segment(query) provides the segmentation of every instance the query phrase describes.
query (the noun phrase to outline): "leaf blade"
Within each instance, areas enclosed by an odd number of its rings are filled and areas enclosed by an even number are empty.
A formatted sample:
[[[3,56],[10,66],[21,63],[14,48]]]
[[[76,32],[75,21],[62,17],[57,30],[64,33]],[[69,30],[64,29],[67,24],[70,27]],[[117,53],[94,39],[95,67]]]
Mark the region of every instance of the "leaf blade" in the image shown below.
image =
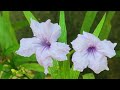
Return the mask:
[[[60,11],[60,15],[59,24],[61,27],[61,35],[58,40],[58,41],[67,43],[67,34],[66,30],[65,17],[64,11]]]
[[[95,79],[94,74],[92,73],[88,73],[83,75],[83,79]]]
[[[36,63],[24,63],[26,64],[22,64],[21,66],[29,70],[32,70],[40,72],[44,72],[44,68],[43,67]]]
[[[37,20],[33,14],[29,11],[23,11],[23,13],[30,25],[31,21],[30,20],[32,17],[32,19]]]
[[[106,15],[105,23],[104,24],[100,34],[99,37],[101,40],[106,39],[107,39],[111,30],[111,21],[115,13],[115,11],[109,11]]]
[[[80,30],[80,34],[81,33],[84,31],[89,32],[92,25],[96,16],[97,12],[98,11],[87,11],[83,22],[82,26]]]
[[[97,26],[93,33],[94,35],[98,37],[101,31],[105,21],[106,15],[106,13],[105,13]]]

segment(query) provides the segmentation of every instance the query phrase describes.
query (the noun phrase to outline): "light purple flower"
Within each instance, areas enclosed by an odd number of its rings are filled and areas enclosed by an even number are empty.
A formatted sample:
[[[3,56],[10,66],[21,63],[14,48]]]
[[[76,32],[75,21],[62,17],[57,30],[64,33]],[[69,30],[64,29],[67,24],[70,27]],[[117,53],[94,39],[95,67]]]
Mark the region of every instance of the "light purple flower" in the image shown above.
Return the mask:
[[[32,54],[36,54],[36,58],[39,64],[43,66],[45,70],[44,73],[47,74],[48,72],[48,67],[51,66],[52,66],[52,62],[53,60],[51,59],[59,60],[57,61],[62,61],[67,60],[67,58],[66,54],[68,54],[70,49],[68,44],[57,42],[57,39],[60,37],[61,33],[61,28],[56,22],[55,24],[51,23],[51,19],[50,21],[49,19],[45,22],[40,23],[36,21],[31,19],[31,23],[30,26],[33,32],[34,37],[30,38],[24,38],[20,40],[20,47],[18,51],[16,51],[16,53],[22,56],[28,57],[32,55]]]
[[[110,41],[105,40],[101,41],[100,40],[100,39],[96,37],[92,34],[85,32],[83,32],[83,35],[79,34],[78,33],[78,37],[74,40],[71,43],[73,47],[76,52],[74,53],[72,57],[72,61],[74,65],[74,70],[77,70],[82,72],[86,67],[87,69],[87,67],[91,69],[97,74],[104,70],[109,70],[107,61],[107,57],[111,58],[116,55],[115,51],[114,49],[117,44],[118,43],[113,43]]]

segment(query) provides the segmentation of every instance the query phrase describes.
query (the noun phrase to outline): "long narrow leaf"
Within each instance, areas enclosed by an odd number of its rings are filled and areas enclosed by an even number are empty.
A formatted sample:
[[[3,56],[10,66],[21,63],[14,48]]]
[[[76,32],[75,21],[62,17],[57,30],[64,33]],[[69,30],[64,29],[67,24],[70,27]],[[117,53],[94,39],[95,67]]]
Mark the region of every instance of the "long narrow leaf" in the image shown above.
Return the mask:
[[[30,20],[31,18],[35,20],[37,20],[34,16],[30,11],[23,11],[24,14],[30,25]]]
[[[8,12],[3,12],[3,14],[4,15],[0,16],[0,45],[2,49],[6,49],[14,45],[17,45],[18,44],[16,38],[15,33],[11,25],[10,18],[9,20],[10,16],[9,18],[9,12],[7,11]]]
[[[59,23],[61,27],[61,35],[58,41],[62,42],[67,43],[67,34],[65,20],[65,15],[64,11],[60,11],[60,16]],[[69,77],[70,67],[70,62],[71,61],[67,60],[63,62],[59,62],[60,71],[61,75],[65,75],[61,77],[64,78],[68,78]],[[62,74],[63,71],[64,74]],[[63,68],[63,69],[62,70],[62,68]]]
[[[111,28],[111,21],[115,13],[115,11],[109,11],[106,16],[105,22],[102,29],[100,34],[99,37],[101,40],[106,39],[108,38]]]
[[[101,20],[94,31],[93,34],[98,37],[101,31],[105,20],[106,14],[107,13],[105,13]]]
[[[59,23],[61,27],[61,36],[60,36],[58,41],[67,43],[67,34],[66,30],[65,17],[64,11],[60,11],[60,16]]]
[[[10,12],[8,11],[3,11],[2,14],[3,12],[3,17],[6,23],[7,28],[9,25],[9,30],[8,28],[9,31],[8,32],[10,33],[11,37],[12,40],[14,45],[18,45],[17,39],[15,33],[15,32],[11,24],[10,17]]]
[[[87,11],[82,25],[80,32],[81,33],[84,31],[89,32],[92,25],[96,16],[97,12],[98,11]]]

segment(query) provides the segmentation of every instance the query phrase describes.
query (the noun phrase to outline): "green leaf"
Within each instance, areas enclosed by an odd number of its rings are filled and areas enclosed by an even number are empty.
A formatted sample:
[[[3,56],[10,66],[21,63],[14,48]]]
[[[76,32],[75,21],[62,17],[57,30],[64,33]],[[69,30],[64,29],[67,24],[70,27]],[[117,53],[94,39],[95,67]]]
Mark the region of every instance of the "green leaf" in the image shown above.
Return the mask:
[[[100,33],[99,37],[101,40],[106,39],[108,38],[111,28],[111,21],[115,13],[115,11],[110,11],[108,12],[107,12],[105,21],[102,29]]]
[[[19,46],[15,45],[14,45],[12,46],[11,46],[4,51],[4,55],[8,55],[14,52],[18,49]]]
[[[120,57],[120,50],[116,51],[116,56],[114,57]]]
[[[83,33],[83,31],[89,32],[92,25],[96,16],[97,12],[98,11],[87,11],[85,17],[81,28],[80,33]]]
[[[34,16],[30,11],[23,11],[24,15],[28,21],[30,25],[31,21],[30,20],[32,17],[32,19],[37,20]]]
[[[67,33],[65,19],[65,15],[64,11],[60,11],[60,15],[59,24],[61,27],[61,35],[59,39],[57,40],[60,42],[67,43]],[[59,71],[61,78],[69,78],[70,73],[69,75],[70,71],[70,61],[69,60],[65,60],[67,61],[59,62]]]
[[[4,79],[9,79],[12,74],[11,69],[12,67],[10,65],[4,64],[2,68],[3,74],[2,72],[1,78]]]
[[[34,77],[32,78],[35,79],[45,79],[45,74],[42,72],[36,72]]]
[[[78,71],[73,70],[73,68],[71,68],[70,73],[70,79],[78,79],[78,78],[80,74],[80,72]]]
[[[9,48],[9,47],[14,45],[18,45],[17,39],[16,38],[15,33],[11,25],[9,14],[9,12],[7,11],[2,13],[4,14],[1,16],[0,17],[0,45],[3,51],[3,49],[5,49]]]
[[[3,67],[3,71],[6,72],[11,72],[12,67],[10,65],[4,64]]]
[[[88,73],[83,75],[83,79],[95,79],[94,74],[92,73]]]
[[[12,74],[11,72],[7,73],[9,72],[3,72],[1,78],[4,79],[9,79]]]
[[[22,64],[21,66],[29,70],[37,71],[40,72],[44,72],[44,68],[38,64],[36,63],[25,63],[27,64]]]
[[[58,40],[58,41],[62,42],[67,43],[67,34],[66,30],[65,17],[64,11],[60,11],[60,15],[59,24],[61,27],[61,35]]]
[[[59,71],[59,65],[57,60],[53,60],[53,66],[48,68],[49,72],[50,73],[52,78],[55,79],[60,79],[61,77],[61,73]]]
[[[105,13],[101,20],[94,31],[93,34],[98,37],[101,31],[106,17],[106,13]]]
[[[0,65],[0,71],[4,70],[3,69],[3,65],[1,63]]]
[[[12,40],[14,45],[18,45],[17,39],[15,33],[15,32],[11,24],[10,17],[10,12],[8,11],[3,11],[2,14],[3,12],[3,17],[5,20],[6,23],[7,21],[6,25],[7,23],[6,27],[10,26],[9,27],[9,29],[8,29],[10,33]]]
[[[36,59],[35,55],[33,55],[29,57],[25,57],[17,55],[13,57],[14,64],[17,66],[27,63],[30,63],[35,62],[33,63],[37,62]]]

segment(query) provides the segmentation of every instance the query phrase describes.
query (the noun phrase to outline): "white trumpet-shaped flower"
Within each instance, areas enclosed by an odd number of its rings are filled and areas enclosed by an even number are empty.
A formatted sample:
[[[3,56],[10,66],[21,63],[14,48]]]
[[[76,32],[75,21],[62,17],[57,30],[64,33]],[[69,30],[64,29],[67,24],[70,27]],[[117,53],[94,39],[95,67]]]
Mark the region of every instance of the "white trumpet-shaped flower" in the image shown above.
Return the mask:
[[[71,43],[73,47],[73,48],[76,52],[74,53],[72,57],[72,61],[74,65],[74,70],[77,70],[82,72],[86,67],[87,69],[87,67],[91,69],[97,74],[104,70],[109,70],[107,61],[107,57],[111,58],[116,55],[115,51],[114,49],[117,44],[118,43],[113,43],[110,41],[105,40],[101,41],[99,41],[101,40],[92,34],[85,32],[83,32],[83,35],[79,34],[78,33],[78,37],[74,40]]]
[[[55,24],[51,23],[51,19],[50,21],[49,19],[45,22],[40,23],[36,21],[31,19],[31,23],[30,26],[33,32],[34,37],[30,38],[24,38],[20,40],[20,47],[18,51],[16,51],[16,53],[22,56],[28,57],[32,55],[32,54],[36,54],[36,58],[39,64],[43,66],[45,70],[44,73],[47,74],[48,72],[48,67],[51,66],[52,66],[52,59],[58,60],[61,61],[67,60],[67,58],[66,54],[68,54],[70,49],[69,45],[68,45],[64,43],[57,42],[57,39],[60,37],[61,33],[61,28],[56,22]]]

